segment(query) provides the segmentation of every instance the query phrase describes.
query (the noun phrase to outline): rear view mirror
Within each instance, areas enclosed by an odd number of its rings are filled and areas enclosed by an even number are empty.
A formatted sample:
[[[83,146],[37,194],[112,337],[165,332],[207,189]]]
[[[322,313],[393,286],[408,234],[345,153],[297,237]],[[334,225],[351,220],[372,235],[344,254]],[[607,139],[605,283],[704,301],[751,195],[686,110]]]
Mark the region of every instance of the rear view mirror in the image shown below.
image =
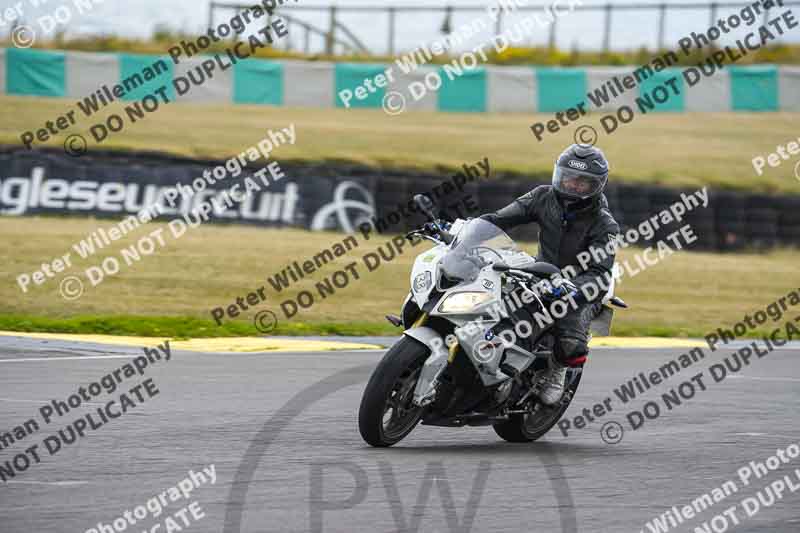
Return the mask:
[[[418,194],[414,196],[414,202],[419,208],[431,221],[435,221],[436,217],[433,211],[434,205],[433,201],[427,196],[423,194]]]

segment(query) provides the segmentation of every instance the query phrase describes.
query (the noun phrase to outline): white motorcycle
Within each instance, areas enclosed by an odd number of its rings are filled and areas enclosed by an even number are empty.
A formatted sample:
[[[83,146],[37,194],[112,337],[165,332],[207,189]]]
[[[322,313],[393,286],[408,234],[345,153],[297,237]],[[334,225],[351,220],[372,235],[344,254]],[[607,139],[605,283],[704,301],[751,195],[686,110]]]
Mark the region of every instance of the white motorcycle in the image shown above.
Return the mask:
[[[359,429],[364,440],[371,445],[380,447],[391,446],[406,437],[418,424],[451,427],[492,425],[498,435],[509,442],[529,442],[538,439],[555,425],[569,406],[579,386],[585,358],[575,361],[568,370],[564,395],[559,404],[548,406],[538,402],[536,386],[538,375],[546,369],[553,345],[552,320],[547,320],[547,300],[542,297],[542,284],[558,284],[562,274],[556,266],[539,262],[521,250],[504,231],[484,219],[457,220],[451,224],[435,219],[430,199],[419,194],[415,199],[418,206],[433,221],[408,234],[406,238],[431,240],[435,246],[417,256],[411,276],[412,290],[406,299],[400,317],[386,316],[394,325],[405,329],[402,337],[384,356],[374,371],[364,391],[359,411]],[[626,307],[621,299],[613,297],[613,280],[603,300],[602,310],[592,324],[592,333],[608,336],[613,312],[609,304]]]

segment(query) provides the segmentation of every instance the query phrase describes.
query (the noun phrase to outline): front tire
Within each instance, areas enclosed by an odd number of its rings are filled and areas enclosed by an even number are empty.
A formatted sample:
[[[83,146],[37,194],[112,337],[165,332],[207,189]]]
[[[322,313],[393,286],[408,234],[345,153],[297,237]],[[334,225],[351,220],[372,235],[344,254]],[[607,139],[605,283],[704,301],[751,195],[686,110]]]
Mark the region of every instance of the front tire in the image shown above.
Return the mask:
[[[423,343],[404,335],[384,356],[374,371],[364,391],[359,410],[359,428],[362,438],[369,444],[376,447],[388,447],[402,440],[414,429],[421,419],[424,408],[414,405],[412,401],[415,387],[423,365],[431,352]]]
[[[580,371],[575,377],[576,370],[570,369],[567,374],[567,386],[564,395],[569,394],[568,401],[561,401],[559,405],[551,408],[542,404],[538,404],[538,408],[533,414],[517,415],[512,415],[508,421],[494,424],[493,427],[498,436],[507,441],[517,443],[535,441],[547,433],[561,418],[571,403],[579,385],[582,374]]]

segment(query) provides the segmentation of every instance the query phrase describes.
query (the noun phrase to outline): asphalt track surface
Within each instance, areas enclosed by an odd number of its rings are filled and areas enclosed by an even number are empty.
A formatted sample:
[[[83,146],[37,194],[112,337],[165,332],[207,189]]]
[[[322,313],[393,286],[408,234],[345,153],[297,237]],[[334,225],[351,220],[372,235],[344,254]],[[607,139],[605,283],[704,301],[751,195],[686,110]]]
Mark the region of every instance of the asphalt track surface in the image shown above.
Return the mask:
[[[113,520],[212,463],[218,479],[195,490],[188,499],[169,504],[159,519],[148,517],[124,530],[166,532],[165,517],[196,500],[206,516],[172,531],[210,532],[327,531],[348,532],[447,531],[626,532],[650,531],[645,524],[674,505],[680,507],[732,479],[740,491],[670,531],[690,531],[800,466],[800,457],[744,487],[736,471],[753,460],[762,461],[800,439],[797,409],[800,396],[800,348],[782,348],[718,384],[707,380],[708,389],[670,411],[633,432],[624,415],[650,402],[733,351],[720,350],[624,406],[612,391],[640,371],[654,370],[687,350],[595,349],[568,418],[610,397],[613,411],[565,437],[556,428],[540,442],[516,446],[499,440],[490,427],[453,429],[422,426],[394,449],[374,449],[363,444],[356,427],[357,407],[369,373],[381,355],[380,351],[289,354],[207,354],[172,352],[172,360],[151,365],[144,373],[157,384],[159,394],[50,457],[44,451],[42,460],[0,487],[0,532],[84,532]],[[31,418],[39,419],[38,408],[51,399],[63,399],[141,353],[140,349],[12,338],[0,338],[0,429],[5,431]],[[778,502],[748,518],[740,505],[735,512],[741,523],[728,532],[800,532],[800,492],[786,491]],[[0,464],[69,423],[96,405],[72,412],[0,452]],[[610,421],[623,424],[622,441],[610,445],[601,438],[601,427]],[[120,394],[100,395],[98,404]]]

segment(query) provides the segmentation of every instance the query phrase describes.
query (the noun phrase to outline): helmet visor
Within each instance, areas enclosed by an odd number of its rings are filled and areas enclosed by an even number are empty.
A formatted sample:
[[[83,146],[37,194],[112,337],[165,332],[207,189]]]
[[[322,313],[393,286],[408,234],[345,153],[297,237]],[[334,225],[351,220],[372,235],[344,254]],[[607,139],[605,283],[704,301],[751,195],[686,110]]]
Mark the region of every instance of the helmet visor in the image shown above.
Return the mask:
[[[604,189],[607,178],[604,176],[599,176],[573,169],[563,167],[556,165],[554,169],[552,185],[559,192],[567,196],[580,199],[588,198],[597,194]]]

